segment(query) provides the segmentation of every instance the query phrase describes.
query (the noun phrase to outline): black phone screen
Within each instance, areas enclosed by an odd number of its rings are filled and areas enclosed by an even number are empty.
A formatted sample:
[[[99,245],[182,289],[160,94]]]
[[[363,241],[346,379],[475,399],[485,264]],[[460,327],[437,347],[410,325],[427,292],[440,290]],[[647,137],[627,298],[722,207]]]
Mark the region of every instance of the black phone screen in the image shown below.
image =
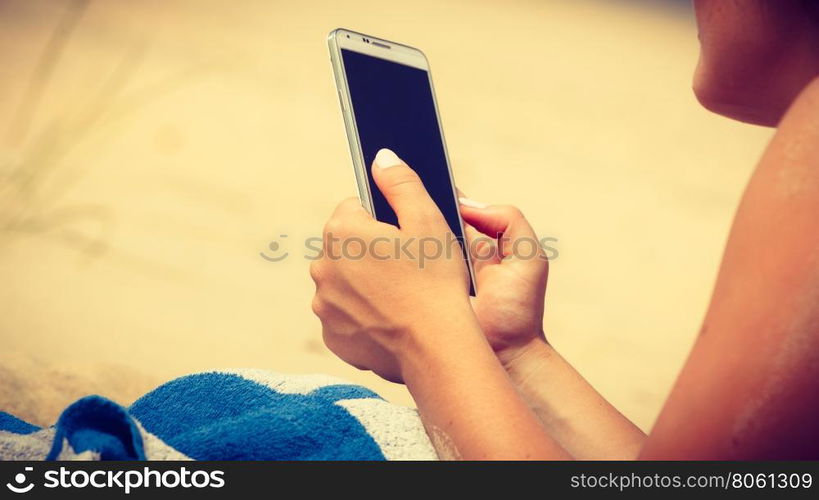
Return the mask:
[[[442,135],[436,109],[428,71],[345,49],[341,49],[348,87],[372,199],[375,219],[398,226],[395,214],[373,181],[370,170],[377,151],[382,148],[389,148],[417,172],[425,187],[445,218],[453,234],[464,249],[464,242],[458,210],[449,173]]]

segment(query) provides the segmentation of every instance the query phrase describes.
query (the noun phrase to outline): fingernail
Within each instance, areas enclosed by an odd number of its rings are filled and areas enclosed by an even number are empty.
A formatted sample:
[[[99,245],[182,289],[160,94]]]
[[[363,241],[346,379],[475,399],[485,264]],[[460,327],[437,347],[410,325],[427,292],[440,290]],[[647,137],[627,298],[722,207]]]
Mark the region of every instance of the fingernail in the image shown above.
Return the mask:
[[[383,168],[387,168],[397,166],[403,164],[403,162],[392,150],[385,148],[381,148],[377,153],[375,159],[375,163],[378,167]]]
[[[480,209],[487,208],[487,205],[468,198],[463,197],[459,197],[460,204],[468,207]]]

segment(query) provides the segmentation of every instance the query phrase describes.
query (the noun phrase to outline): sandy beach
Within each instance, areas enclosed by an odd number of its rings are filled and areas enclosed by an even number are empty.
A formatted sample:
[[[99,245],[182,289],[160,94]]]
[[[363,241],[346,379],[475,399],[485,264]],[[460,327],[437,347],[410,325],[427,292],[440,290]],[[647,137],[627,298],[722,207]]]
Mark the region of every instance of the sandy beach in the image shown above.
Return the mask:
[[[320,325],[309,309],[313,291],[303,241],[317,235],[337,202],[356,193],[324,39],[330,30],[340,26],[421,47],[430,59],[454,175],[460,188],[476,201],[518,204],[541,236],[554,236],[559,256],[552,262],[545,325],[548,339],[617,407],[644,429],[649,430],[700,327],[736,204],[771,131],[730,121],[701,109],[689,87],[699,48],[691,10],[680,2],[570,1],[491,1],[339,2],[97,1],[92,2],[3,0],[0,4],[0,299],[0,408],[47,425],[74,398],[97,391],[125,403],[169,377],[213,368],[254,367],[282,372],[331,374],[368,386],[395,403],[413,405],[406,389],[345,365],[322,346]],[[289,256],[276,263],[261,258],[272,245]]]

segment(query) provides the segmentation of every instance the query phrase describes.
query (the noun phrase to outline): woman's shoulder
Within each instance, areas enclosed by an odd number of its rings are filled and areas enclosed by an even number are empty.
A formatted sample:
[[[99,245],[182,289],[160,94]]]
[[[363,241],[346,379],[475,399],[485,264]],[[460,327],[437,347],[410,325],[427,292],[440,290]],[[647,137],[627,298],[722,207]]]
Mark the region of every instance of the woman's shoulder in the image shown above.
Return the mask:
[[[815,188],[817,184],[816,179],[819,174],[819,75],[805,87],[784,116],[763,158],[761,167],[776,170],[794,170],[804,172],[808,176],[800,176],[800,180],[807,181],[803,188]],[[813,178],[813,183],[809,182]]]
[[[819,243],[819,175],[819,76],[803,90],[783,118],[750,181],[737,214],[734,232],[746,230],[742,223],[750,223],[760,237],[776,235],[787,236],[789,243],[812,242],[814,251]],[[808,228],[818,229],[807,233]],[[759,234],[763,230],[768,233]]]
[[[735,217],[711,301],[699,338],[648,440],[643,456],[649,458],[815,459],[819,454],[819,406],[814,396],[819,390],[819,80],[814,81],[804,90],[783,119],[752,176]]]
[[[815,303],[802,312],[819,318],[819,77],[804,89],[783,118],[749,182],[736,215],[725,253],[716,292],[731,290],[741,295],[771,304],[797,299],[812,289],[816,292]],[[785,312],[784,304],[779,304],[780,315]]]

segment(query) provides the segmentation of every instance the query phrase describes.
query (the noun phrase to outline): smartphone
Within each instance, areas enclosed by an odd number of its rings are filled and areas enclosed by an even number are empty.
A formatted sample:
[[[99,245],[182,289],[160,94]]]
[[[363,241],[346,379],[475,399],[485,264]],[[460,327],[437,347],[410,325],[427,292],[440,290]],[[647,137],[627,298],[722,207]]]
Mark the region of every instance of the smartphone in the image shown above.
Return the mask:
[[[328,37],[331,61],[361,202],[365,209],[377,220],[398,226],[398,222],[395,214],[372,179],[370,168],[379,148],[390,148],[417,172],[425,187],[445,218],[455,238],[459,241],[469,273],[471,295],[475,294],[474,272],[464,235],[464,231],[427,58],[419,49],[344,29],[335,29]]]

